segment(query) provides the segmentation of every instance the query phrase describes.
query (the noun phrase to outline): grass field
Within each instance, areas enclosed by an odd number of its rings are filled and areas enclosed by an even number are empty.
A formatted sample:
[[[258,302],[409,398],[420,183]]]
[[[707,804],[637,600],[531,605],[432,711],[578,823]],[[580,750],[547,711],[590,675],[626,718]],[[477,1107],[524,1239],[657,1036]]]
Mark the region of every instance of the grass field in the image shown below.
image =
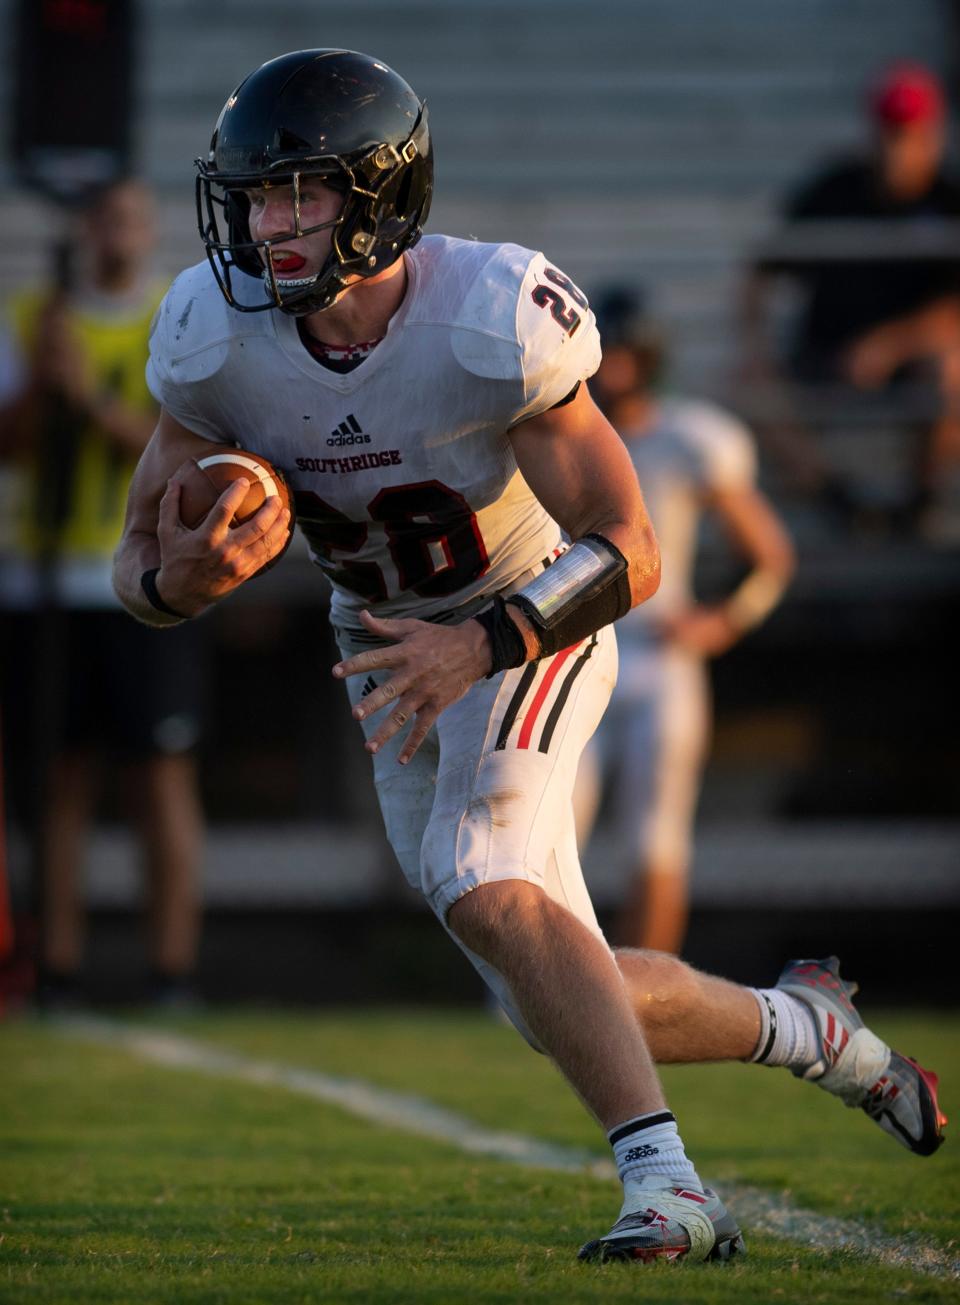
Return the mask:
[[[615,1184],[463,1154],[452,1146],[367,1122],[281,1087],[151,1065],[119,1047],[89,1044],[52,1025],[28,1021],[0,1026],[0,1302],[222,1302],[234,1305],[281,1302],[571,1302],[636,1300],[752,1305],[786,1302],[958,1301],[960,1279],[943,1266],[960,1261],[960,1152],[955,1141],[930,1160],[911,1157],[862,1116],[781,1072],[736,1065],[673,1069],[665,1072],[668,1094],[702,1176],[721,1186],[761,1188],[810,1211],[867,1225],[877,1244],[931,1252],[934,1273],[849,1251],[800,1244],[745,1226],[749,1258],[729,1266],[585,1267],[574,1259],[578,1244],[606,1229],[618,1204]],[[151,1025],[251,1057],[358,1079],[425,1097],[480,1124],[606,1155],[602,1139],[547,1063],[482,1013],[387,1012],[301,1014],[263,1012],[202,1016]],[[947,1115],[960,1107],[960,1016],[872,1014],[878,1031],[940,1072]]]

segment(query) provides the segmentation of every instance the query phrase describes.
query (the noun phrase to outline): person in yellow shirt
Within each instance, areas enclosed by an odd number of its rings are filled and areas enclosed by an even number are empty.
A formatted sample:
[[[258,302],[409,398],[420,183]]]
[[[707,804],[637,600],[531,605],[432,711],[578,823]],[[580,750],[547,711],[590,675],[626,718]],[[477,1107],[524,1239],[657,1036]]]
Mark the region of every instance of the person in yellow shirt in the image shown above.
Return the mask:
[[[141,835],[149,888],[151,977],[148,995],[165,1002],[189,995],[199,935],[197,878],[203,828],[193,755],[202,713],[202,634],[197,626],[183,627],[161,641],[129,619],[116,602],[110,579],[112,553],[121,534],[130,478],[156,423],[156,407],[144,380],[151,321],[165,289],[147,270],[154,239],[153,200],[142,182],[122,178],[91,196],[79,217],[78,238],[69,244],[53,284],[20,292],[9,305],[7,327],[14,365],[0,397],[0,455],[16,487],[16,519],[0,571],[0,606],[5,610],[2,671],[6,744],[37,734],[36,716],[24,705],[51,691],[37,682],[51,626],[40,613],[57,611],[57,659],[62,669],[52,734],[37,861],[42,879],[40,1003],[69,1004],[79,999],[84,917],[78,875],[95,796],[95,758],[106,750],[120,759],[129,787],[125,806]]]

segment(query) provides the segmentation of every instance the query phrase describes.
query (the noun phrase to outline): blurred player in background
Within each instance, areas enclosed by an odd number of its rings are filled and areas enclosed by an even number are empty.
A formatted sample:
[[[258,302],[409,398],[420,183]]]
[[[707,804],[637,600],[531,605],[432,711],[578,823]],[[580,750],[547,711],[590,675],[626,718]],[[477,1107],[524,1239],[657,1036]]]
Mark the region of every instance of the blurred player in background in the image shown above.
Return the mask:
[[[305,50],[279,57],[253,72],[227,100],[199,172],[201,231],[209,261],[182,273],[165,300],[151,341],[150,384],[162,407],[160,422],[135,476],[114,581],[131,613],[157,627],[189,620],[252,576],[285,546],[289,516],[274,496],[245,524],[229,528],[247,485],[237,480],[194,530],[183,526],[177,506],[197,455],[233,441],[286,471],[314,559],[334,585],[331,612],[343,656],[332,672],[344,681],[365,734],[388,836],[409,882],[423,894],[531,1044],[547,1052],[608,1133],[624,1185],[623,1213],[610,1233],[585,1245],[582,1258],[726,1258],[742,1247],[739,1229],[715,1193],[703,1189],[666,1105],[651,1055],[663,1060],[741,1058],[786,1065],[866,1107],[895,1085],[896,1128],[911,1149],[931,1151],[940,1141],[931,1080],[863,1028],[831,963],[790,964],[777,988],[758,993],[701,975],[660,953],[612,953],[598,926],[577,858],[572,792],[581,749],[602,715],[617,673],[613,620],[655,592],[659,555],[627,451],[582,384],[600,362],[599,339],[586,299],[570,279],[538,252],[433,235],[420,240],[432,193],[432,152],[425,107],[407,84],[378,60],[349,51]],[[826,1023],[852,1052],[825,1051]]]
[[[767,617],[781,597],[795,565],[791,543],[771,504],[757,487],[753,439],[739,420],[711,404],[656,391],[665,360],[662,342],[651,325],[639,318],[608,323],[602,316],[604,357],[590,386],[601,409],[626,443],[661,547],[662,577],[658,593],[618,622],[619,674],[610,707],[581,761],[576,794],[578,832],[582,843],[596,812],[602,779],[613,788],[609,821],[616,848],[633,860],[616,932],[619,944],[677,953],[681,948],[688,923],[690,840],[701,771],[708,749],[710,708],[706,659],[723,653]],[[692,586],[698,532],[703,514],[710,514],[750,569],[738,587],[721,602],[697,603]]]
[[[193,749],[199,734],[202,645],[200,627],[188,627],[158,641],[124,615],[111,588],[111,558],[120,534],[131,475],[156,423],[156,406],[144,380],[150,323],[165,289],[148,271],[154,236],[153,200],[139,181],[123,179],[95,193],[83,206],[77,238],[66,243],[54,283],[18,295],[9,306],[7,329],[12,356],[3,401],[0,451],[20,490],[16,548],[0,566],[0,601],[5,609],[2,670],[9,771],[18,756],[21,782],[37,782],[22,766],[38,728],[53,756],[40,758],[45,774],[38,863],[42,877],[42,938],[38,997],[46,1005],[74,1004],[82,997],[83,913],[79,871],[95,800],[97,763],[108,754],[124,769],[125,808],[139,831],[148,883],[150,908],[148,997],[164,1003],[188,997],[199,932],[198,875],[202,829]],[[55,718],[38,727],[35,703],[55,702]],[[63,684],[37,683],[49,673]]]
[[[790,228],[774,239],[748,279],[744,297],[745,342],[753,377],[776,377],[780,365],[773,343],[770,288],[782,277],[801,289],[802,301],[785,362],[787,375],[805,386],[846,386],[865,391],[927,381],[936,413],[922,428],[913,484],[903,507],[904,521],[917,522],[935,501],[946,476],[960,463],[960,257],[957,253],[957,225],[960,221],[960,185],[945,169],[947,105],[944,89],[932,72],[915,64],[898,64],[883,73],[870,92],[868,103],[873,139],[870,155],[842,160],[822,168],[799,186],[783,210]],[[817,448],[793,425],[792,465],[811,487],[851,497]],[[801,224],[821,224],[821,234],[800,251],[796,243]],[[887,231],[855,227],[855,223],[887,223]]]

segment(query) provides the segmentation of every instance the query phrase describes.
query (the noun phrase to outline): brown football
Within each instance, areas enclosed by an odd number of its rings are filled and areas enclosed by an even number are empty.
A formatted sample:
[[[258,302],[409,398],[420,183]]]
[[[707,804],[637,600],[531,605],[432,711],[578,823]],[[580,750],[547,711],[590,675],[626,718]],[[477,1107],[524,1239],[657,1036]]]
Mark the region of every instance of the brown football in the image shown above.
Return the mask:
[[[249,520],[270,496],[279,495],[283,504],[291,513],[286,544],[260,571],[269,569],[283,556],[292,539],[295,522],[295,508],[289,487],[282,474],[265,458],[240,449],[226,448],[222,451],[191,460],[185,467],[181,484],[179,508],[180,519],[190,530],[198,527],[222,494],[233,481],[245,476],[251,483],[248,491],[230,523],[231,529]]]
[[[252,517],[270,495],[279,495],[285,507],[293,511],[292,497],[283,475],[264,458],[239,449],[226,448],[221,452],[207,455],[198,460],[191,460],[184,469],[186,474],[181,484],[179,511],[182,523],[193,530],[200,525],[216,502],[233,481],[245,476],[251,482],[248,492],[232,518],[231,526],[241,525]]]

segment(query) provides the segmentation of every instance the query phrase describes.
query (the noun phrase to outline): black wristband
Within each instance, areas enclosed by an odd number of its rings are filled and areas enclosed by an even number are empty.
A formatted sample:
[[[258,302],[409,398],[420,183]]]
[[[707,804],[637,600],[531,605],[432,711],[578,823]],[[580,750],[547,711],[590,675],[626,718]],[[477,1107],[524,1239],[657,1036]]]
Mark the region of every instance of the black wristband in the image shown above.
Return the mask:
[[[163,599],[157,587],[156,580],[160,567],[149,569],[142,574],[140,583],[143,591],[149,602],[156,610],[181,620],[189,619],[183,614],[170,607]]]
[[[473,618],[485,629],[490,641],[492,661],[492,667],[485,678],[489,678],[503,670],[522,666],[526,660],[526,646],[521,632],[506,612],[505,600],[497,594],[491,607],[484,610]]]
[[[553,564],[517,593],[511,595],[507,602],[518,607],[531,623],[539,642],[541,655],[548,656],[576,644],[622,616],[631,608],[631,598],[627,560],[619,548],[599,533],[590,533],[575,541]]]

